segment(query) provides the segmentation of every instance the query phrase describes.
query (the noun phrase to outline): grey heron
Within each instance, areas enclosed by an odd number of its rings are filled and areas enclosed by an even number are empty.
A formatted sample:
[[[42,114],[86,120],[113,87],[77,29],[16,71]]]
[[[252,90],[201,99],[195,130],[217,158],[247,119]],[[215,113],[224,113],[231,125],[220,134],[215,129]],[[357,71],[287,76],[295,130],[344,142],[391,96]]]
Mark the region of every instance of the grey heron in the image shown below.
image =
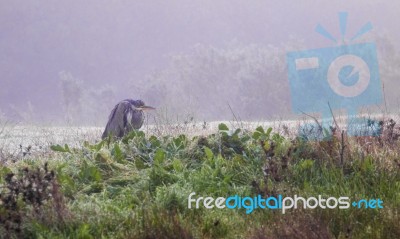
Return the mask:
[[[104,131],[102,135],[102,139],[106,138],[110,135],[116,138],[120,138],[122,137],[131,131],[135,129],[139,129],[143,125],[144,119],[144,115],[143,111],[148,110],[154,110],[155,108],[150,106],[146,106],[142,100],[137,100],[127,99],[120,102],[115,106],[111,112],[106,126]]]

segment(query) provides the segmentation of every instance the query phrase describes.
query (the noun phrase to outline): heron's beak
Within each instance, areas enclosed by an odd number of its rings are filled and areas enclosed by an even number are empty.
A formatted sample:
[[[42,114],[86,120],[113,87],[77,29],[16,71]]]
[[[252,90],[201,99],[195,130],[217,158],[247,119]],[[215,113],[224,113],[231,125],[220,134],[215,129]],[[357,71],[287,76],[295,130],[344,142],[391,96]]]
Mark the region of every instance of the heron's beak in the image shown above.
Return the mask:
[[[149,106],[143,106],[139,107],[136,109],[144,111],[151,110],[155,110],[156,108]]]

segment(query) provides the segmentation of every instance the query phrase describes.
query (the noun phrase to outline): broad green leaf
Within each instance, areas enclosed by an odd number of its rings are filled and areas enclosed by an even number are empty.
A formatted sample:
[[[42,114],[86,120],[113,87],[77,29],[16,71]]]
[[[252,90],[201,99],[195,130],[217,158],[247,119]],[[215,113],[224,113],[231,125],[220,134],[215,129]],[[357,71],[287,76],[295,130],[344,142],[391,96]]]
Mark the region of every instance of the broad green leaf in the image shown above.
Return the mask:
[[[102,141],[95,145],[95,149],[98,151],[102,148],[106,141],[102,140],[104,141]]]
[[[90,181],[94,181],[98,182],[101,181],[102,177],[101,173],[97,167],[88,165],[89,164],[85,161],[83,161],[81,169],[79,173],[79,176],[81,180]]]
[[[264,134],[265,133],[263,127],[262,126],[258,126],[256,129],[256,132],[258,132],[262,134]]]
[[[150,142],[152,147],[155,148],[160,147],[161,145],[160,139],[159,141],[158,138],[152,135],[149,139],[149,143]]]
[[[148,168],[148,166],[144,164],[146,163],[142,162],[144,161],[140,159],[137,159],[133,162],[135,162],[135,165],[137,169],[141,170],[147,168]]]
[[[271,147],[269,142],[267,141],[265,141],[263,147],[265,151],[266,149],[266,151],[270,150]]]
[[[156,150],[154,157],[154,159],[153,159],[155,163],[162,164],[164,162],[166,155],[165,151],[162,149],[160,148]]]
[[[70,151],[68,144],[64,144],[66,145],[64,147],[67,152],[71,152]]]
[[[96,156],[96,160],[97,160],[103,163],[111,163],[112,160],[110,151],[108,149],[102,148],[103,149],[99,150]]]
[[[255,131],[252,136],[252,137],[254,140],[258,140],[261,136],[262,135],[259,131]]]
[[[207,159],[211,160],[214,156],[214,155],[211,149],[207,147],[204,147],[204,149]]]
[[[173,142],[176,149],[183,149],[185,140],[186,140],[186,137],[183,135],[179,135],[178,137],[173,139]]]
[[[237,128],[233,134],[233,136],[239,136],[239,134],[241,131],[242,130],[238,128],[238,130]]]
[[[71,153],[68,146],[66,144],[66,148],[62,147],[61,145],[57,144],[58,145],[54,145],[50,146],[51,150],[58,152],[67,152]]]
[[[229,131],[229,129],[226,124],[222,123],[218,125],[219,132],[220,131]]]
[[[114,143],[114,152],[115,158],[117,162],[122,162],[124,160],[124,156],[120,147],[118,143],[116,143],[118,142]]]
[[[269,137],[272,131],[272,127],[270,127],[267,129],[266,136]]]
[[[176,159],[174,159],[172,165],[173,163],[173,167],[175,171],[180,172],[183,170],[183,165],[181,161],[182,160]]]

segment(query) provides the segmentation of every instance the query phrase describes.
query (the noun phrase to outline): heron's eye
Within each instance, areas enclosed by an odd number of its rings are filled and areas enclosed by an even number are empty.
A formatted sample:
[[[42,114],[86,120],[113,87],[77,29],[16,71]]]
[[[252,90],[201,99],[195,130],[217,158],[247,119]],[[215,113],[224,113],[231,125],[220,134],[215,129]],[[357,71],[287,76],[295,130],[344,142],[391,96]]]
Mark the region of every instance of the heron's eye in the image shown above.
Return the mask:
[[[145,105],[143,101],[142,100],[138,100],[137,103],[137,105],[138,107],[143,106]]]

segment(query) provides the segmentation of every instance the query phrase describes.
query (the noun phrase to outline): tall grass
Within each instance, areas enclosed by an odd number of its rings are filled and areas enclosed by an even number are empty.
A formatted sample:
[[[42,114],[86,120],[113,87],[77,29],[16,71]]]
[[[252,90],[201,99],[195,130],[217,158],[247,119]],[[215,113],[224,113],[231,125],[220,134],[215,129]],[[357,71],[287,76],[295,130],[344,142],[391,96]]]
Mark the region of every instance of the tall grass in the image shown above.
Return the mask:
[[[229,129],[226,125],[220,124],[217,131],[209,134],[190,137],[184,134],[173,136],[154,134],[147,135],[140,131],[133,132],[118,141],[107,139],[97,143],[84,142],[79,146],[55,145],[50,148],[55,152],[36,159],[20,160],[15,163],[0,166],[1,201],[0,208],[0,234],[4,237],[63,238],[400,238],[400,176],[399,143],[396,130],[390,135],[387,128],[381,138],[346,138],[334,137],[327,141],[315,142],[294,138],[286,138],[270,129],[260,127],[251,131],[238,128]],[[247,215],[244,209],[231,210],[225,209],[187,209],[187,197],[192,192],[196,192],[196,196],[225,197],[236,194],[243,196],[262,195],[266,197],[281,194],[285,196],[299,195],[306,197],[319,195],[336,197],[347,196],[352,199],[379,198],[384,201],[384,209],[306,209],[290,210],[285,214],[272,210],[258,209]],[[21,216],[18,222],[18,231],[6,226],[9,220],[3,216],[10,214],[6,198],[12,194],[9,186],[11,181],[19,181],[26,173],[22,169],[36,170],[43,167],[45,161],[54,174],[61,192],[41,198],[40,204],[50,216],[55,205],[63,209],[50,220],[43,220],[43,214],[35,214],[35,205],[19,197],[13,196],[18,204],[18,211]]]

